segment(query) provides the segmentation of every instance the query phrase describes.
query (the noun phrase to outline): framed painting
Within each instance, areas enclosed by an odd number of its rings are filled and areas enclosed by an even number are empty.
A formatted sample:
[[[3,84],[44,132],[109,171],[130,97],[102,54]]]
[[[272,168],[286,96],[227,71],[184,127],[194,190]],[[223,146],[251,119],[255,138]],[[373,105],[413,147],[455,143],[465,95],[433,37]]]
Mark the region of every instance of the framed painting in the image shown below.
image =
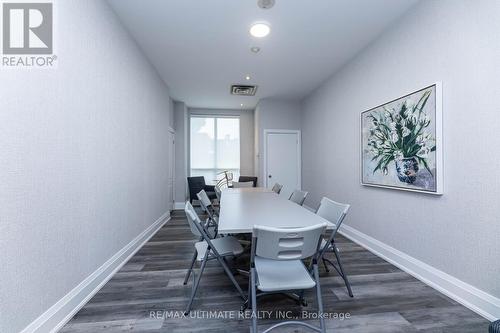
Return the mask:
[[[361,113],[361,181],[362,185],[428,193],[433,194],[443,194],[442,116],[442,92],[440,82],[429,86],[378,106]]]

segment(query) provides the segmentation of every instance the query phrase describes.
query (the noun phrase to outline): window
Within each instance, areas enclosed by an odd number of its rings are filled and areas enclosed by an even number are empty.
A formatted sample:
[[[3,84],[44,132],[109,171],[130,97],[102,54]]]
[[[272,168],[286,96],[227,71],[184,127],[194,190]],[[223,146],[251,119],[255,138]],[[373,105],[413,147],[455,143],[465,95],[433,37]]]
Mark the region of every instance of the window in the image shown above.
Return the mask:
[[[236,117],[202,116],[191,116],[190,127],[190,158],[191,176],[204,176],[207,184],[213,184],[217,178],[219,173],[225,170],[232,171],[236,180],[239,176],[240,166],[240,119]]]

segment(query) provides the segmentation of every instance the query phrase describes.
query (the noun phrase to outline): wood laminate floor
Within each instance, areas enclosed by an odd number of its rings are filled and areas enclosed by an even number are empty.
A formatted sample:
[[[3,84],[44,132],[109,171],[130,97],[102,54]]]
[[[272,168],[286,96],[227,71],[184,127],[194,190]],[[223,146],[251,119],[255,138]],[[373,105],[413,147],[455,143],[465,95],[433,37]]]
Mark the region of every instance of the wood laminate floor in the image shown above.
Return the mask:
[[[134,332],[158,333],[165,332],[249,332],[250,319],[243,317],[239,311],[241,300],[220,266],[213,262],[208,265],[203,276],[190,318],[180,318],[191,292],[192,279],[186,287],[182,283],[193,252],[194,238],[190,231],[183,211],[174,211],[171,220],[154,235],[130,260],[60,331],[65,333]],[[416,332],[424,333],[451,332],[468,332],[472,333],[487,332],[488,321],[342,236],[338,236],[337,241],[353,290],[354,298],[349,297],[342,281],[332,269],[330,273],[320,270],[324,309],[331,318],[326,320],[327,331],[340,333]],[[312,317],[317,309],[313,290],[305,294],[309,302],[308,307],[302,307],[290,299],[280,295],[266,296],[257,302],[264,318],[258,323],[261,330],[276,322],[276,315],[303,317],[303,312]],[[275,332],[308,332],[302,328],[288,327]],[[243,290],[247,290],[247,278],[239,274],[237,278]],[[247,266],[248,257],[241,257],[234,263],[239,266]],[[310,323],[318,323],[313,318]]]

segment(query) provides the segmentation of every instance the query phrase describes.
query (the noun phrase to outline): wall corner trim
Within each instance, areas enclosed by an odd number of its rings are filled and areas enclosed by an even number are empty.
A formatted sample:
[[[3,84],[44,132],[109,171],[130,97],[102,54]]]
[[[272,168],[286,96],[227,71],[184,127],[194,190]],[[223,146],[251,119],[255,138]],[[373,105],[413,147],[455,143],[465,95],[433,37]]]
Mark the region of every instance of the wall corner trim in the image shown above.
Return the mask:
[[[162,226],[170,220],[170,212],[166,212],[150,226],[120,250],[67,294],[21,331],[21,333],[56,332],[62,328],[109,280]]]
[[[344,224],[338,231],[344,236],[365,248],[374,254],[380,257],[401,269],[426,284],[461,304],[485,318],[491,321],[500,318],[500,299],[454,277],[438,269],[408,255],[392,247],[369,236],[354,228]]]

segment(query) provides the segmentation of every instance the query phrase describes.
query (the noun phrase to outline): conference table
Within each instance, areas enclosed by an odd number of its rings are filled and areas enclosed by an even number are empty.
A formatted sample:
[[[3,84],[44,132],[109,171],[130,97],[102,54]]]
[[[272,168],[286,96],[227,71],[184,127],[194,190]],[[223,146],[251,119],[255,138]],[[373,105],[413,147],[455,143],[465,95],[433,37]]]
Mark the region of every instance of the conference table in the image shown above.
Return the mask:
[[[221,234],[236,234],[251,233],[254,225],[262,225],[266,226],[288,228],[312,226],[322,223],[327,223],[327,229],[331,229],[335,226],[325,219],[317,215],[304,207],[300,206],[284,197],[277,194],[268,188],[257,187],[255,188],[227,188],[222,191],[218,224],[218,232]]]

